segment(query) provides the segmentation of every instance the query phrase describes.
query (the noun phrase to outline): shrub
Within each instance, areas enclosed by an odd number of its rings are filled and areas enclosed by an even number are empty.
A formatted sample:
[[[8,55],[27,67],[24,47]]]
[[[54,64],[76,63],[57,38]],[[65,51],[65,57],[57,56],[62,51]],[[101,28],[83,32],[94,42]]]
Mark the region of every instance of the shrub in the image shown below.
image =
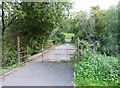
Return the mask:
[[[82,47],[81,52],[81,60],[80,62],[75,64],[74,66],[75,74],[75,81],[76,85],[81,86],[116,86],[118,83],[118,70],[119,66],[118,68],[118,59],[114,57],[104,55],[95,53],[94,54],[88,46],[87,42],[81,42],[82,46],[84,45],[87,47]]]

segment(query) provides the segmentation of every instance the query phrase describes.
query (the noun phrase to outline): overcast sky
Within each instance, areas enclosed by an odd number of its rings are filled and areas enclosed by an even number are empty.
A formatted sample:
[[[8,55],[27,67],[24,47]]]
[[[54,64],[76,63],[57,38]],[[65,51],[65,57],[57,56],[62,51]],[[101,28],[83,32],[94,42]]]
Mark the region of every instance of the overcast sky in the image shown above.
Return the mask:
[[[72,12],[76,11],[75,12],[82,10],[86,11],[90,11],[90,7],[92,6],[99,5],[102,9],[106,9],[112,5],[116,4],[117,5],[120,0],[71,0],[74,2],[73,9],[70,11]]]

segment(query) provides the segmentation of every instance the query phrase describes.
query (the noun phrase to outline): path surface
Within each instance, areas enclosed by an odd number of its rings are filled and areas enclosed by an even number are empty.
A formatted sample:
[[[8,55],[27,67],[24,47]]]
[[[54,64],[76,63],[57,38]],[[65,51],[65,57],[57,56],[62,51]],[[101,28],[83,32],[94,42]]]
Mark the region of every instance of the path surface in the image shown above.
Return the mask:
[[[72,58],[69,58],[73,56],[72,55],[75,51],[75,47],[68,43],[67,44],[61,45],[55,48],[50,50],[50,51],[45,53],[44,55],[43,53],[43,60],[46,61],[68,61]]]
[[[69,60],[70,59],[65,57],[67,56],[63,55],[64,56],[52,55],[55,53],[59,54],[64,53],[65,55],[65,50],[53,51],[55,50],[51,50],[49,51],[44,54],[44,58],[42,59],[45,59],[44,62],[41,62],[41,59],[43,58],[40,57],[37,59],[33,61],[18,69],[6,76],[1,79],[0,80],[2,80],[2,85],[5,86],[73,86],[73,76],[74,72],[73,71],[73,67],[72,63],[58,62],[56,62],[58,58],[59,61],[65,59]],[[76,48],[69,44],[63,44],[65,45],[61,45],[55,48],[58,49],[71,49]],[[73,51],[72,52],[73,54]],[[50,61],[52,62],[49,62]]]

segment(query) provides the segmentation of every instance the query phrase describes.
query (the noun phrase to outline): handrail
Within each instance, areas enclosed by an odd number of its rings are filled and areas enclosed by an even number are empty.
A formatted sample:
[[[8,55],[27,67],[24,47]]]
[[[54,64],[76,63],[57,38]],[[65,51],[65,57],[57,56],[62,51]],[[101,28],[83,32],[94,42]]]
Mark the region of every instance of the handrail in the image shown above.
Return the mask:
[[[28,56],[26,55],[22,57],[19,57],[22,59]]]
[[[27,51],[26,49],[25,51],[21,51],[20,53],[26,53]]]

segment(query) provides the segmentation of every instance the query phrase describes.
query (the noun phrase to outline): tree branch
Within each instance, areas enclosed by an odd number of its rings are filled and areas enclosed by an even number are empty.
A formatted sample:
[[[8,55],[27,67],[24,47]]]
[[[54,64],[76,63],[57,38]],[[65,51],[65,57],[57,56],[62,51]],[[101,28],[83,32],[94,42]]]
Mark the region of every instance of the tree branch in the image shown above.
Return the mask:
[[[3,35],[5,30],[16,18],[16,16],[13,17],[10,21],[10,23],[9,21],[7,25],[5,25],[4,18],[4,11],[2,11],[2,30],[1,28],[2,32],[2,36]]]
[[[10,23],[9,21],[7,25],[5,25],[5,21],[4,16],[5,16],[4,11],[4,5],[3,7],[4,3],[3,1],[2,3],[2,30],[1,28],[2,32],[2,36],[3,35],[5,30],[16,18],[16,16],[13,17],[10,21]]]
[[[1,28],[2,32],[2,36],[3,35],[5,28],[4,30],[5,27],[4,16],[3,3],[2,1],[2,30]]]

